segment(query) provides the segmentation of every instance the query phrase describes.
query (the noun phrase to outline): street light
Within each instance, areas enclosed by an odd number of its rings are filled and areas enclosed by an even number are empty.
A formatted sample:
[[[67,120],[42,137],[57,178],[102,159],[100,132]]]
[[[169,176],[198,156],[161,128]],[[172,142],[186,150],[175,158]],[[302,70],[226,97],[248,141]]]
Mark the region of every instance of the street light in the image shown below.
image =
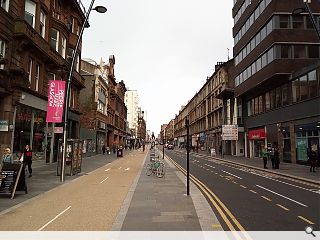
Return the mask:
[[[317,34],[319,40],[320,42],[320,33],[318,28],[314,17],[309,6],[310,3],[311,5],[311,0],[303,0],[303,1],[305,5],[305,7],[303,7],[297,8],[292,11],[293,14],[300,14],[304,12],[308,12],[310,19]]]
[[[64,183],[64,174],[66,158],[67,133],[68,114],[69,106],[68,106],[70,94],[70,89],[72,77],[77,51],[79,47],[83,32],[85,27],[86,27],[91,10],[95,0],[92,0],[88,10],[85,16],[85,19],[81,28],[81,30],[78,37],[74,51],[73,51],[71,64],[67,81],[66,93],[65,97],[64,108],[64,115],[63,136],[63,151],[61,167],[61,172],[60,181]],[[92,9],[100,13],[104,13],[108,10],[103,6],[98,6]]]

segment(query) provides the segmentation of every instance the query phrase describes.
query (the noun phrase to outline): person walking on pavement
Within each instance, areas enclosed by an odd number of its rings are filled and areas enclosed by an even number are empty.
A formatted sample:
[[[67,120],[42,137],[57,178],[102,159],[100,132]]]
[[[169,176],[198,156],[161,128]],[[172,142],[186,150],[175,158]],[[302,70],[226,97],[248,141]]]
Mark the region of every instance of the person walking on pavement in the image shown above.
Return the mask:
[[[5,147],[4,152],[2,159],[0,163],[0,172],[2,168],[2,167],[4,164],[8,164],[13,163],[13,160],[10,148],[6,148]]]
[[[315,150],[311,149],[309,150],[309,154],[308,158],[310,162],[310,172],[317,172],[315,171],[317,160],[317,152]]]
[[[29,145],[26,145],[23,153],[23,163],[25,167],[27,164],[29,175],[29,177],[32,177],[32,150],[31,150]]]
[[[145,141],[142,141],[143,153],[145,150]]]
[[[262,148],[261,155],[263,159],[264,169],[267,169],[267,161],[269,156],[269,152],[267,151],[267,147],[266,149],[263,145]]]
[[[275,169],[279,169],[280,160],[279,155],[279,151],[277,143],[274,143],[273,151],[274,163]]]
[[[103,155],[105,154],[106,150],[105,143],[102,147],[102,151]]]

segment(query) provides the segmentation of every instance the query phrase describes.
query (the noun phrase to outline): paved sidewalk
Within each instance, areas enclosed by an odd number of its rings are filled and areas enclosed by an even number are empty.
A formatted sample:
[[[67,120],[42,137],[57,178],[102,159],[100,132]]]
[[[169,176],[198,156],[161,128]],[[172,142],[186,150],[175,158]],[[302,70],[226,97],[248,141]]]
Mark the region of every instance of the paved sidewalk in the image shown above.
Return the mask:
[[[268,161],[267,165],[268,169],[263,169],[263,163],[262,159],[258,158],[252,158],[240,157],[228,155],[224,155],[223,158],[218,153],[214,158],[231,163],[245,166],[250,167],[264,171],[296,179],[305,181],[316,184],[320,185],[320,168],[317,169],[315,173],[310,171],[310,166],[303,165],[292,163],[288,163],[280,162],[280,169],[272,169],[271,162],[272,161]],[[198,151],[198,153],[194,152],[189,152],[192,154],[204,155],[208,156],[209,154],[204,151]],[[186,152],[186,149],[178,149],[181,151]]]
[[[116,221],[113,226],[112,230],[117,231],[121,230],[128,231],[181,231],[222,230],[218,221],[206,200],[200,191],[191,183],[191,196],[186,196],[186,183],[184,175],[173,165],[167,161],[165,162],[166,168],[166,173],[164,178],[158,178],[156,175],[146,176],[146,166],[149,162],[149,154],[148,154],[143,167],[137,177],[119,213]],[[216,226],[215,229],[211,226]]]

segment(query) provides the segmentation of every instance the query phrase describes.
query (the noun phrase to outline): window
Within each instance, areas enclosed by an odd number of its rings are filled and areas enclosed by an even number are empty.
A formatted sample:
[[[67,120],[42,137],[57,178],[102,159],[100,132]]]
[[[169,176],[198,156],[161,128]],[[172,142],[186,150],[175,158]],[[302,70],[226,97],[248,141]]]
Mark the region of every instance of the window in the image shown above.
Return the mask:
[[[33,61],[31,57],[28,62],[28,69],[27,74],[28,72],[28,77],[30,85],[31,85],[32,77],[32,69]]]
[[[263,111],[263,98],[264,97],[260,96],[258,98],[258,103],[259,113],[262,113]]]
[[[0,38],[0,59],[3,58],[5,58],[5,53],[6,43],[2,40]],[[4,64],[0,64],[0,69],[4,69]]]
[[[299,79],[296,79],[296,80],[292,82],[292,101],[294,102],[298,102],[300,99],[300,86]]]
[[[303,29],[304,27],[304,16],[300,15],[292,15],[292,27],[295,29]]]
[[[35,26],[35,19],[36,7],[36,3],[30,0],[26,0],[25,3],[25,19],[28,23],[29,24],[34,28]]]
[[[247,102],[247,108],[248,116],[251,116],[252,114],[251,101],[251,100]]]
[[[273,29],[272,24],[272,20],[270,20],[267,25],[266,28],[266,34],[269,35],[271,33]]]
[[[74,25],[75,21],[74,17],[71,16],[70,19],[70,24],[69,29],[71,33],[74,33]]]
[[[300,100],[304,100],[308,98],[309,94],[309,90],[308,83],[307,75],[303,75],[305,76],[300,77]]]
[[[294,47],[294,58],[306,58],[306,49],[304,45],[296,45],[292,46]]]
[[[253,76],[256,72],[256,63],[254,62],[251,66],[252,72],[252,74]]]
[[[258,97],[254,99],[254,114],[258,114],[259,112],[259,102]]]
[[[102,101],[98,100],[98,111],[102,112],[103,114],[105,110],[105,105]]]
[[[279,28],[287,29],[290,28],[290,24],[289,15],[284,15],[286,16],[279,16]]]
[[[320,54],[319,56],[319,45],[308,45],[307,48],[308,54],[308,58],[319,58]]]
[[[39,86],[40,72],[40,65],[38,64],[36,64],[36,68],[35,81],[35,91],[38,91],[39,90]]]
[[[60,53],[63,58],[67,57],[66,56],[66,38],[63,36],[62,35],[61,42]]]
[[[55,80],[56,78],[55,79],[55,75],[56,74],[52,73],[49,72],[47,76],[48,78],[48,83],[50,79],[51,80]]]
[[[262,55],[261,60],[261,67],[264,68],[267,64],[267,53],[266,53]]]
[[[284,84],[281,89],[282,89],[282,106],[285,106],[289,104],[289,86],[288,84]]]
[[[291,47],[288,45],[277,45],[276,48],[276,58],[282,58],[280,59],[287,58],[291,58]]]
[[[270,64],[274,59],[273,52],[273,48],[272,48],[268,50],[267,55],[267,63]]]
[[[270,92],[267,92],[265,95],[265,107],[266,111],[270,110]]]
[[[9,0],[0,0],[0,7],[4,9],[4,10],[8,12],[9,10]]]
[[[41,9],[40,16],[40,28],[39,32],[42,37],[45,38],[45,34],[46,28],[45,29],[46,23],[46,15]]]
[[[276,108],[281,107],[281,102],[282,104],[281,99],[281,87],[277,87],[276,90],[276,100],[275,98],[276,102],[276,107],[278,107]]]
[[[273,88],[270,92],[270,105],[271,109],[277,108],[276,107],[276,90],[274,89]]]
[[[67,56],[67,60],[70,64],[71,63],[73,55],[74,50],[72,48],[68,48]]]
[[[266,37],[267,33],[266,27],[263,27],[261,30],[261,41]]]
[[[256,66],[257,70],[256,68],[257,72],[260,71],[262,66],[261,65],[261,58],[258,58],[256,62]]]
[[[58,52],[59,40],[59,31],[58,31],[55,29],[51,29],[51,37],[50,46]]]
[[[318,87],[316,75],[316,70],[314,70],[308,73],[308,80],[309,90],[310,96],[311,98],[317,96],[318,94],[318,89],[317,89]]]

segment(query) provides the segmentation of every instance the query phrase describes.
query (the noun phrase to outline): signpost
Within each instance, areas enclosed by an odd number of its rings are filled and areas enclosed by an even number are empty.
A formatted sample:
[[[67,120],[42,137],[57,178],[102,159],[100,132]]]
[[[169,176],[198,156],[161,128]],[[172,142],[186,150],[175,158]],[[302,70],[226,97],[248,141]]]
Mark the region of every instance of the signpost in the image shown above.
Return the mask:
[[[236,125],[222,125],[222,140],[238,140],[238,126]]]

